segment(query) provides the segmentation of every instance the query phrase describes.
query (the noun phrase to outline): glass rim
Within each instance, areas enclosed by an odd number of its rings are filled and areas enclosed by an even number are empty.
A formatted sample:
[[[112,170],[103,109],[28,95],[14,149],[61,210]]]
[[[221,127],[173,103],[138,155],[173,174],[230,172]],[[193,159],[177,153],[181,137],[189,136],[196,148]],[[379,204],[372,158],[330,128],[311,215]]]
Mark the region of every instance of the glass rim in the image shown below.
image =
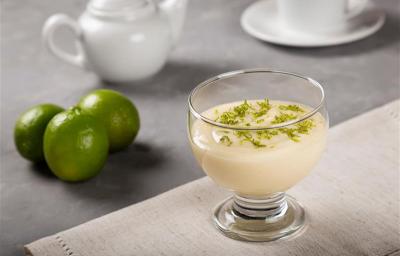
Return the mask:
[[[254,69],[247,69],[232,71],[220,74],[210,78],[204,81],[199,84],[193,89],[189,95],[188,99],[189,111],[197,118],[211,125],[216,126],[222,128],[234,130],[262,130],[282,128],[293,125],[297,123],[301,122],[311,117],[319,111],[324,104],[325,100],[325,93],[323,88],[321,84],[315,80],[309,77],[304,76],[294,73],[276,70],[267,69],[263,68],[256,68]],[[206,117],[197,111],[193,105],[192,100],[193,96],[202,88],[220,80],[244,74],[250,74],[252,73],[270,73],[281,74],[299,78],[307,81],[319,89],[321,93],[321,99],[317,106],[298,119],[293,120],[286,122],[280,124],[267,126],[247,127],[236,126],[220,123]]]

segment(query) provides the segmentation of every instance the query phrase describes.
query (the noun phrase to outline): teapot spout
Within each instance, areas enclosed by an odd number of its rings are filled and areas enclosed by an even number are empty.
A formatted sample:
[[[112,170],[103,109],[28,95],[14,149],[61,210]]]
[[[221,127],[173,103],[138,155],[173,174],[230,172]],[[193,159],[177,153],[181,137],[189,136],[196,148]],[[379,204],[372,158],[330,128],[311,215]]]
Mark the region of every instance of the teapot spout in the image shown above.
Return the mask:
[[[172,34],[173,45],[177,45],[176,44],[180,37],[182,30],[185,18],[187,2],[187,0],[159,0],[159,7],[167,16],[169,20],[171,28]]]

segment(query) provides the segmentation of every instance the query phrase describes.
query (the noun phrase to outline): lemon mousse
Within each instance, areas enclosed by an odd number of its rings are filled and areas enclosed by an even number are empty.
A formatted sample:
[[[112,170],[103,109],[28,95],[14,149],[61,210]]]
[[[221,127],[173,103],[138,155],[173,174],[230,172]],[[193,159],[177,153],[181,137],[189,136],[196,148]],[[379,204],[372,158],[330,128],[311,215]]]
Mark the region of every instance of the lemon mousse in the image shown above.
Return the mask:
[[[304,116],[312,111],[312,107],[292,102],[263,99],[261,100],[247,100],[219,105],[204,111],[201,115],[206,118],[232,128],[222,128],[199,119],[195,120],[190,130],[191,134],[191,146],[196,159],[208,176],[218,184],[235,192],[240,195],[257,197],[285,191],[294,185],[306,176],[319,159],[325,147],[328,123],[319,112],[303,120]],[[294,124],[284,125],[289,122]]]

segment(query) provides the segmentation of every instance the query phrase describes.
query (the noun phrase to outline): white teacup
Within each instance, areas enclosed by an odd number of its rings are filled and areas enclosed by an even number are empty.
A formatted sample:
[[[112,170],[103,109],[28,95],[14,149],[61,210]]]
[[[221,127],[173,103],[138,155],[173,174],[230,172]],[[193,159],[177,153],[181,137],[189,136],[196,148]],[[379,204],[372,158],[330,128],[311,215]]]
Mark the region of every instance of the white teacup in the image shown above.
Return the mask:
[[[278,13],[281,24],[286,28],[295,31],[312,33],[330,31],[342,28],[345,24],[346,20],[360,13],[364,8],[368,0],[290,0],[278,0]]]

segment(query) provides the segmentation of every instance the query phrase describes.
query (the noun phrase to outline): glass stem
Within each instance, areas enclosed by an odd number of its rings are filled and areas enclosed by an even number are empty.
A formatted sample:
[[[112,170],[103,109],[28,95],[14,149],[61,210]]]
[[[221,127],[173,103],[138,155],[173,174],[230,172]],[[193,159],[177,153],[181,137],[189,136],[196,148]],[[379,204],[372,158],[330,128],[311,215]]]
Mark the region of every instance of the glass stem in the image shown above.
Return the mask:
[[[275,193],[265,197],[259,197],[259,198],[236,195],[234,195],[233,211],[237,214],[243,217],[251,218],[256,219],[264,219],[268,222],[274,222],[280,220],[284,216],[288,208],[284,191],[283,192]]]

